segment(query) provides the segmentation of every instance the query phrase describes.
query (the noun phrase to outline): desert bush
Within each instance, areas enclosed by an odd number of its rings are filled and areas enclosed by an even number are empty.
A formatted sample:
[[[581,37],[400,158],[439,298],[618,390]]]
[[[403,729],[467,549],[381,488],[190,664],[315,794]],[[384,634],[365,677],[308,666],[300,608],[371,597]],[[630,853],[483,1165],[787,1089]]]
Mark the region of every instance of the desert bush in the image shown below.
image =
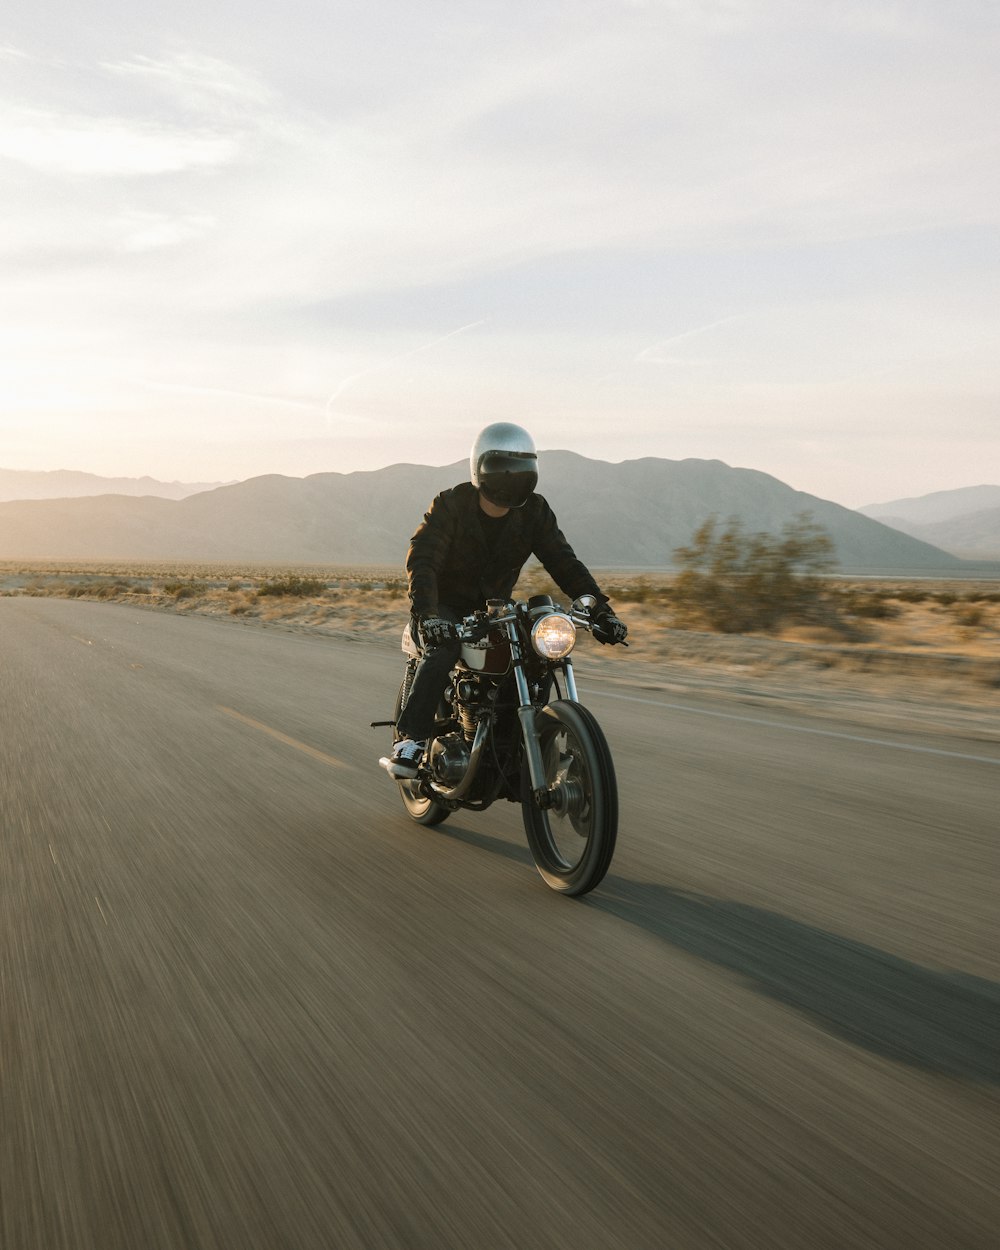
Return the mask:
[[[648,577],[641,576],[633,581],[617,584],[610,588],[606,592],[613,601],[618,603],[653,604],[661,602],[671,596],[668,588],[655,585]]]
[[[773,630],[782,623],[812,623],[830,614],[830,600],[821,576],[834,565],[834,548],[831,536],[804,513],[784,525],[780,535],[744,532],[741,521],[733,517],[721,529],[715,516],[708,518],[696,531],[689,546],[677,548],[673,554],[682,570],[673,587],[674,614],[678,624],[700,626],[727,633]]]
[[[177,600],[197,597],[206,593],[207,588],[205,584],[193,581],[168,581],[163,584],[162,589],[164,594],[172,597]]]
[[[852,616],[872,620],[882,620],[895,619],[901,616],[903,610],[899,603],[894,601],[897,597],[894,592],[853,588],[837,591],[837,602],[841,610]]]
[[[547,594],[557,601],[564,598],[558,588],[543,568],[537,565],[533,565],[524,569],[518,581],[514,591],[515,597],[527,598],[539,594]]]
[[[111,582],[103,582],[92,589],[93,596],[100,600],[117,599],[123,594],[131,592],[133,588],[131,581],[116,580]]]
[[[985,622],[986,614],[984,609],[979,603],[960,607],[955,614],[958,625],[965,628],[974,629],[981,627]]]
[[[325,588],[325,582],[319,578],[291,574],[265,581],[257,588],[257,594],[261,596],[274,596],[307,597],[321,594]]]
[[[30,596],[60,597],[74,599],[82,598],[103,601],[113,601],[129,595],[150,593],[150,587],[127,577],[106,577],[98,574],[81,579],[71,580],[62,575],[34,579],[26,584],[23,593]]]

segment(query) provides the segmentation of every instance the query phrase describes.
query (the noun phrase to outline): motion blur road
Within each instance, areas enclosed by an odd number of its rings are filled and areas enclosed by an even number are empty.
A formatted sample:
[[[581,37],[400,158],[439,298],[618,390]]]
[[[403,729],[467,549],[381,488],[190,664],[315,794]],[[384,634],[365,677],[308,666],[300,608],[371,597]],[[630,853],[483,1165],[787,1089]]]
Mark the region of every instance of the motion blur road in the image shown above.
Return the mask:
[[[367,723],[390,714],[401,663],[393,649],[89,602],[0,598],[0,975],[3,1079],[0,1094],[0,1242],[5,1250],[190,1247],[624,1250],[751,1247],[997,1247],[1000,1222],[1000,945],[996,929],[1000,744],[901,734],[597,680],[578,657],[580,694],[606,727],[623,799],[619,848],[606,884],[582,902],[549,892],[530,863],[515,806],[457,815],[435,831],[412,825],[377,761],[387,738]]]

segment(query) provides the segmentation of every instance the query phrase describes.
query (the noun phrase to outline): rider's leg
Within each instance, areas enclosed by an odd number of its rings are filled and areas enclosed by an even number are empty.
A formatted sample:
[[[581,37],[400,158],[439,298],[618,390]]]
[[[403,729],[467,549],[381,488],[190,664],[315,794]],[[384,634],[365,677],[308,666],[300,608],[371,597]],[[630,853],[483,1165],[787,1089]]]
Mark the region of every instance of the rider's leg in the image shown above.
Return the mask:
[[[447,683],[449,673],[457,661],[460,651],[460,643],[454,641],[429,649],[423,653],[418,665],[408,699],[396,726],[398,737],[424,741],[432,735],[438,706]],[[446,607],[440,606],[438,615],[456,623],[459,619],[458,615]]]

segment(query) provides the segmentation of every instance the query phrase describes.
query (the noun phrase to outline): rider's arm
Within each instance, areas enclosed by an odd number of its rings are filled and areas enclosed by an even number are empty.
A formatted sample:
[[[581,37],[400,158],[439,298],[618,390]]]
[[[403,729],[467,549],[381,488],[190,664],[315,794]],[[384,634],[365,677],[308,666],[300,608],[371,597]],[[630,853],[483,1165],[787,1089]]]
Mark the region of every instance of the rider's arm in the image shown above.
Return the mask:
[[[535,526],[533,551],[551,577],[563,592],[573,599],[585,594],[593,595],[601,604],[607,602],[607,597],[601,590],[587,567],[578,558],[559,527],[554,513],[544,497],[536,496],[540,506]]]
[[[456,521],[454,510],[447,497],[451,493],[446,491],[436,496],[410,540],[406,561],[411,612],[418,617],[436,614],[439,606],[438,575],[453,539]]]

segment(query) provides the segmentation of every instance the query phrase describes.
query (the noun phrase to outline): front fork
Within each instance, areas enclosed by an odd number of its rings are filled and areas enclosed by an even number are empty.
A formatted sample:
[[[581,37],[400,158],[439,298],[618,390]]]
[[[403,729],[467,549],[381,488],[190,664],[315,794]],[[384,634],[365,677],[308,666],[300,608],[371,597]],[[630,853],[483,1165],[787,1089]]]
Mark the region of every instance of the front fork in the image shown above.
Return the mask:
[[[552,795],[546,783],[544,764],[535,723],[537,713],[532,701],[527,679],[525,674],[520,642],[515,625],[508,626],[512,651],[514,672],[518,698],[518,717],[520,721],[534,800],[540,809],[549,809],[552,804]],[[578,701],[576,684],[571,660],[567,656],[562,662],[567,698],[574,702]]]

